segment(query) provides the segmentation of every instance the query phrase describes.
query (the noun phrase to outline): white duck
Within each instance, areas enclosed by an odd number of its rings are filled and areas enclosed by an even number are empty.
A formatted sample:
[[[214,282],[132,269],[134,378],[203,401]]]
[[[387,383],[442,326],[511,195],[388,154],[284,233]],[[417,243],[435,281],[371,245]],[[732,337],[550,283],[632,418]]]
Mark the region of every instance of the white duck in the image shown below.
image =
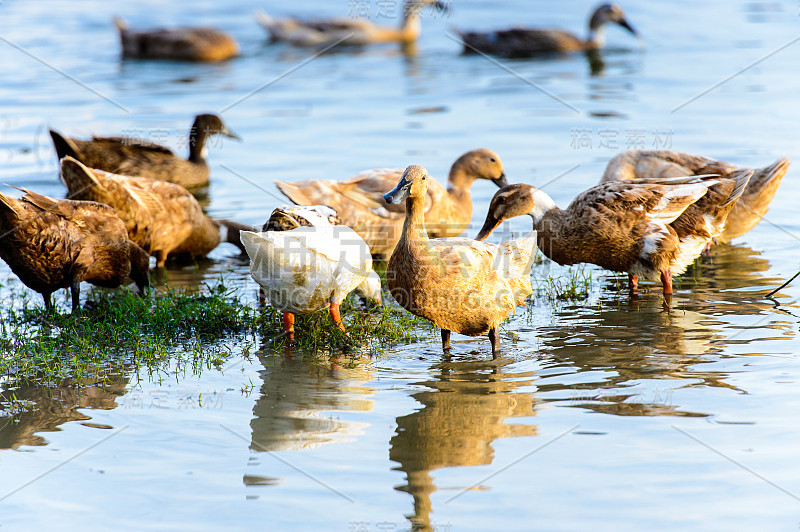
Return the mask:
[[[335,224],[338,220],[335,210],[325,206],[276,208],[260,232],[240,231],[241,240],[251,260],[250,268],[251,276],[261,286],[270,305],[282,311],[285,330],[289,341],[294,341],[294,314],[309,314],[328,306],[333,322],[346,333],[340,314],[340,303],[354,288],[371,300],[380,303],[381,280],[372,269],[372,260],[369,248],[362,238],[349,227]]]

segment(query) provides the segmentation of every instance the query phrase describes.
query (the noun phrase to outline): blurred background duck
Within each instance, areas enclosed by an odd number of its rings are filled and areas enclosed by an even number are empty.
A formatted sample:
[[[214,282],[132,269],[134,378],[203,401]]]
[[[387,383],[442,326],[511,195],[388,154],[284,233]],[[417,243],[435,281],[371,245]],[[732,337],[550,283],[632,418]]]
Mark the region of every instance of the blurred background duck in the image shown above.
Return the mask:
[[[270,305],[282,312],[287,341],[294,341],[294,315],[313,313],[327,306],[334,322],[346,335],[346,330],[341,320],[340,304],[349,293],[356,290],[372,301],[381,303],[381,285],[379,276],[373,271],[370,251],[366,243],[351,228],[338,224],[337,213],[329,207],[318,205],[314,206],[275,209],[261,231],[241,231],[241,240],[251,260],[250,266],[251,276],[261,287],[262,293]]]
[[[612,271],[628,273],[631,293],[637,293],[639,277],[648,279],[660,276],[664,294],[672,295],[672,276],[681,274],[705,248],[708,243],[722,232],[726,218],[743,192],[752,172],[745,171],[734,174],[732,179],[704,176],[671,179],[671,184],[657,184],[634,182],[600,184],[578,195],[566,209],[560,209],[545,192],[527,184],[510,185],[498,191],[491,201],[484,225],[476,238],[483,241],[502,221],[521,215],[531,215],[537,232],[538,246],[544,255],[561,265],[591,263]]]
[[[222,135],[239,140],[241,139],[229,130],[220,117],[214,114],[198,114],[195,119],[188,136],[189,155],[187,159],[183,159],[164,146],[144,140],[127,137],[94,137],[87,141],[64,136],[51,129],[50,133],[59,159],[69,156],[79,161],[89,167],[123,175],[151,178],[178,184],[189,189],[207,185],[209,180],[209,167],[206,160],[207,153],[206,142],[212,135]]]
[[[485,32],[459,32],[464,46],[464,53],[482,53],[513,58],[550,54],[594,51],[603,47],[605,42],[605,26],[610,23],[616,24],[638,37],[638,33],[627,20],[621,7],[617,4],[602,4],[592,13],[588,23],[588,37],[584,40],[568,31],[557,29],[514,27],[510,29]]]
[[[239,52],[239,46],[235,39],[223,31],[210,27],[161,28],[146,30],[131,30],[125,20],[119,17],[114,17],[114,23],[120,35],[123,58],[150,59],[159,59],[183,61],[214,62],[221,61],[237,56]]]
[[[400,237],[406,208],[405,203],[391,204],[384,199],[384,193],[394,187],[403,173],[403,169],[375,169],[364,171],[344,181],[324,180],[313,180],[290,183],[275,181],[277,188],[294,203],[300,205],[322,204],[330,206],[336,210],[343,224],[353,228],[368,244],[373,254],[387,260]],[[476,179],[490,180],[499,187],[507,185],[502,163],[496,153],[487,149],[476,149],[461,155],[452,165],[449,174],[447,187],[429,178],[424,205],[424,215],[428,234],[433,237],[449,237],[461,235],[471,220],[473,207],[470,191],[472,185]]]
[[[522,305],[531,293],[530,272],[536,247],[536,235],[532,233],[522,238],[496,245],[480,242],[467,238],[429,238],[424,219],[424,205],[430,180],[426,169],[413,164],[407,168],[394,189],[384,195],[389,204],[406,203],[405,218],[401,237],[388,262],[386,277],[391,294],[400,305],[411,313],[429,320],[441,328],[443,349],[450,349],[450,331],[471,336],[489,335],[493,355],[497,355],[499,348],[498,326],[518,305]]]
[[[447,5],[437,0],[406,0],[403,5],[399,27],[382,26],[366,19],[351,17],[346,18],[320,19],[274,18],[261,11],[255,14],[257,20],[268,32],[272,42],[285,42],[297,46],[321,46],[334,44],[351,45],[357,46],[384,43],[398,43],[409,46],[414,44],[420,35],[421,27],[420,12],[426,5],[446,11]],[[393,3],[395,10],[397,5]]]
[[[20,188],[25,194],[20,200],[0,194],[0,231],[3,236],[3,244],[0,248],[0,256],[25,285],[42,294],[46,309],[52,309],[51,294],[59,289],[70,287],[73,312],[79,307],[79,284],[84,281],[103,287],[114,288],[120,286],[129,278],[133,279],[142,295],[149,284],[148,275],[149,257],[145,251],[129,239],[124,224],[111,207],[99,203],[82,201],[57,200]]]
[[[231,243],[244,250],[238,238],[240,230],[253,227],[226,220],[213,220],[204,214],[200,205],[191,193],[179,185],[151,179],[116,175],[101,170],[91,169],[71,157],[65,157],[61,162],[61,178],[67,187],[69,198],[102,202],[111,206],[124,222],[130,238],[156,258],[156,267],[162,268],[170,255],[188,255],[193,257],[206,255],[224,241]]]
[[[675,151],[659,150],[630,150],[617,155],[609,161],[601,181],[606,182],[636,180],[649,180],[653,182],[666,178],[714,173],[728,178],[733,172],[747,169],[729,163],[708,158]],[[715,242],[727,242],[748,232],[759,223],[766,213],[790,165],[790,160],[784,157],[764,168],[755,169],[744,192],[727,218],[723,232],[715,238]]]

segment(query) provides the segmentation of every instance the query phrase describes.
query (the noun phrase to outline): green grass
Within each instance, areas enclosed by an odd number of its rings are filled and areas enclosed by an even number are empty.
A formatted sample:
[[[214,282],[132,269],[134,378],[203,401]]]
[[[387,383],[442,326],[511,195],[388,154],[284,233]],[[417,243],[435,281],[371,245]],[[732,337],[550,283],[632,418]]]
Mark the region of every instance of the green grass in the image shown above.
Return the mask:
[[[543,294],[551,301],[557,300],[564,301],[580,301],[585,300],[589,297],[592,287],[592,276],[590,271],[583,264],[576,267],[569,267],[566,277],[556,277],[549,276],[538,286],[538,291]]]
[[[167,370],[191,370],[196,373],[210,367],[220,367],[235,354],[248,353],[258,346],[279,349],[285,346],[281,314],[270,306],[260,309],[237,295],[221,281],[197,295],[176,289],[156,291],[148,298],[141,298],[126,290],[109,291],[95,290],[81,310],[75,313],[46,312],[40,303],[32,303],[28,297],[17,297],[17,310],[5,310],[0,317],[0,374],[14,383],[35,382],[55,385],[66,380],[105,380],[122,371],[145,370],[152,375]],[[351,352],[357,349],[376,353],[395,343],[419,340],[418,333],[424,322],[399,308],[392,302],[386,306],[362,311],[351,296],[342,304],[342,316],[350,336],[346,337],[333,323],[327,311],[297,317],[295,349],[304,356],[326,355],[335,352]]]

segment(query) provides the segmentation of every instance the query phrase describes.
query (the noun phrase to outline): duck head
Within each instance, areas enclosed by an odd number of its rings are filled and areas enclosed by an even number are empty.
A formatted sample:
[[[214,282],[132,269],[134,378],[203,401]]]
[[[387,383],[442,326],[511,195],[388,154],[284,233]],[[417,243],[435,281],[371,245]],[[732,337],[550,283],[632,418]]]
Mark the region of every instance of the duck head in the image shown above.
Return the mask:
[[[404,15],[407,16],[412,13],[417,14],[423,7],[430,6],[437,10],[442,14],[449,14],[450,9],[448,4],[439,0],[406,0],[404,7]]]
[[[150,285],[149,274],[148,276],[149,269],[150,257],[147,252],[132,241],[129,241],[129,255],[131,267],[130,273],[130,277],[135,283],[139,291],[139,295],[145,296]]]
[[[465,153],[457,159],[451,167],[449,181],[456,183],[461,179],[466,179],[470,182],[476,179],[484,179],[492,181],[499,187],[503,187],[508,185],[502,163],[498,155],[490,149],[476,149]]]
[[[485,221],[482,228],[475,239],[479,241],[485,240],[492,231],[504,221],[522,215],[530,215],[534,220],[534,229],[546,212],[557,207],[552,199],[544,192],[532,186],[524,184],[513,184],[505,187],[498,191],[491,200]]]
[[[628,31],[635,36],[640,36],[637,32],[627,20],[625,14],[620,5],[613,3],[601,4],[594,12],[591,17],[589,22],[590,40],[595,41],[598,46],[602,44],[601,32],[604,25],[608,23],[615,23]]]
[[[383,195],[388,204],[399,204],[408,198],[424,198],[427,191],[427,186],[428,172],[424,167],[417,165],[410,165],[404,171],[396,187],[392,190]]]
[[[376,272],[372,269],[367,278],[354,290],[366,299],[367,307],[368,309],[374,305],[382,306],[381,287],[381,282],[380,278]]]
[[[192,127],[194,132],[200,132],[204,133],[204,136],[221,135],[241,141],[241,138],[235,134],[227,127],[219,116],[215,114],[200,114],[196,116]]]

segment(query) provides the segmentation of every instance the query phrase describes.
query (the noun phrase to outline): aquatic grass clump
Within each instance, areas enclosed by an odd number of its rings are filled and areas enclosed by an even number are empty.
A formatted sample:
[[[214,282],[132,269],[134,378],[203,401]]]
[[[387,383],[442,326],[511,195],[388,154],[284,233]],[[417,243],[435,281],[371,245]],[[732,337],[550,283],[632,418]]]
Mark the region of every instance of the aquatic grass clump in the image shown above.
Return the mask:
[[[141,298],[126,290],[112,291],[95,290],[83,308],[74,314],[46,311],[41,305],[25,300],[14,310],[7,310],[0,315],[0,373],[15,381],[31,379],[38,382],[55,383],[66,378],[87,377],[102,379],[121,370],[145,368],[151,374],[169,366],[183,368],[189,366],[196,372],[208,367],[219,367],[236,352],[247,352],[260,340],[282,345],[285,341],[280,312],[269,306],[258,308],[221,282],[197,294],[174,288],[152,294],[150,298]],[[396,306],[391,300],[388,306],[361,310],[354,302],[356,298],[350,297],[341,304],[349,338],[336,327],[325,311],[297,318],[296,347],[310,353],[349,350],[358,345],[367,345],[371,353],[376,353],[393,344],[420,340],[417,331],[428,324]]]
[[[585,265],[581,265],[575,268],[571,267],[568,269],[566,277],[560,277],[556,278],[549,276],[537,288],[538,292],[543,292],[549,300],[574,301],[582,301],[588,299],[592,288],[592,278],[591,271],[587,271]]]

